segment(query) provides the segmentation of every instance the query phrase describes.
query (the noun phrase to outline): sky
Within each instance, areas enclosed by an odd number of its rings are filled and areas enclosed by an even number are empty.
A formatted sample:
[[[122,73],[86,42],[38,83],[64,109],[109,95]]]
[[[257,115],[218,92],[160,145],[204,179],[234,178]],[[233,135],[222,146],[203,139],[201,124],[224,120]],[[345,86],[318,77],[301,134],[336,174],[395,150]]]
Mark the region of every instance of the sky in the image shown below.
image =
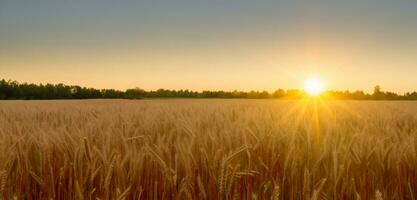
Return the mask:
[[[301,88],[304,80],[312,75],[318,77],[332,90],[358,90],[371,91],[375,85],[381,85],[382,89],[400,93],[417,90],[417,1],[413,0],[290,0],[286,1],[268,0],[145,0],[141,1],[125,0],[73,0],[69,1],[45,0],[30,1],[10,0],[0,0],[0,78],[32,83],[58,83],[73,84],[90,87],[124,89],[138,87],[149,90],[161,88],[170,89],[213,90],[267,90]]]

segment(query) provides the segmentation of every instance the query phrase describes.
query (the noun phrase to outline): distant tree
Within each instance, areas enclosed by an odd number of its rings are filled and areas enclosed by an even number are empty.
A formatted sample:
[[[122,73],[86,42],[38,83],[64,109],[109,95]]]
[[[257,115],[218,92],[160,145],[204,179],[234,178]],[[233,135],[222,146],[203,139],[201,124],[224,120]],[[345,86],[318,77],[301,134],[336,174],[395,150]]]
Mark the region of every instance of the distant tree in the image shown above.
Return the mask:
[[[231,94],[232,98],[247,98],[247,93],[240,91],[234,90]]]
[[[289,89],[291,90],[287,90],[286,93],[285,97],[291,99],[297,99],[302,98],[305,94],[302,90],[294,89]]]
[[[10,94],[10,89],[7,81],[3,79],[1,80],[0,81],[0,99],[7,99],[9,94]]]
[[[362,100],[370,98],[362,91],[354,91],[356,92],[352,93],[351,98],[352,99]]]
[[[130,99],[140,99],[145,97],[146,93],[143,89],[137,88],[133,88],[135,89],[127,89],[124,94],[124,97]]]
[[[260,91],[258,98],[269,98],[272,96],[266,91],[262,91],[261,93]]]
[[[275,91],[274,92],[272,95],[273,98],[282,98],[286,96],[284,95],[286,95],[284,90],[280,88]]]
[[[259,97],[259,95],[257,91],[250,91],[247,96],[248,98],[255,99]]]
[[[379,100],[383,99],[384,95],[385,94],[381,91],[381,87],[378,85],[377,84],[374,88],[374,90],[372,95],[373,99],[378,100]]]
[[[405,95],[405,99],[410,100],[417,100],[417,92],[415,92],[409,93],[409,92]]]

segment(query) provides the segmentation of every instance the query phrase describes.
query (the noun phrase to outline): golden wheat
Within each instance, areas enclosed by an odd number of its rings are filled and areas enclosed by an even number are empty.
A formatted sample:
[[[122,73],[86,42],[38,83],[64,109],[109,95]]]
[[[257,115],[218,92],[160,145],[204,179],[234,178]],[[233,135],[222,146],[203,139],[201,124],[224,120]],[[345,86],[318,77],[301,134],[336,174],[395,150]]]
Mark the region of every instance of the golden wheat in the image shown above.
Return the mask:
[[[307,100],[294,101],[258,100],[88,100],[61,101],[0,101],[0,153],[0,199],[313,199],[415,199],[417,192],[417,102],[331,101]]]
[[[7,175],[7,171],[2,170],[1,172],[0,170],[0,193],[1,193],[5,190]]]

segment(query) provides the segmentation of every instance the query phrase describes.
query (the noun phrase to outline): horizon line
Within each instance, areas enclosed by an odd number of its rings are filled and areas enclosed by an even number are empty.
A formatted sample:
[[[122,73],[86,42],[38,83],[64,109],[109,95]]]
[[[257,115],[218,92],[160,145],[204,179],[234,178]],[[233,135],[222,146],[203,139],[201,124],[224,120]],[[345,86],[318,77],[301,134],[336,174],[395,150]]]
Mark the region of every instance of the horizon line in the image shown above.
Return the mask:
[[[178,89],[166,88],[161,87],[157,89],[148,89],[142,88],[138,86],[133,87],[124,89],[108,88],[104,88],[106,87],[100,88],[87,86],[76,84],[69,84],[62,82],[55,83],[45,82],[34,83],[32,82],[23,82],[16,80],[10,79],[0,78],[0,81],[12,82],[16,82],[19,84],[24,84],[47,85],[57,85],[61,84],[67,86],[74,87],[78,87],[90,89],[103,90],[107,90],[124,91],[134,89],[141,89],[147,92],[150,92],[160,90],[178,91],[201,92],[206,92],[204,91],[213,92],[243,92],[247,93],[252,92],[267,92],[271,94],[279,90],[282,90],[286,92],[291,91],[301,91],[305,92],[305,89],[301,88],[287,88],[277,87],[272,91],[264,89],[256,90],[244,90],[234,89],[230,90],[220,89],[211,90],[207,89],[195,90],[183,88]],[[364,90],[358,89],[349,90],[351,89],[326,89],[321,93],[336,92],[351,92],[353,93],[358,92],[362,92],[365,94],[372,94],[372,90],[370,93]],[[380,88],[382,92],[393,93],[399,95],[403,95],[412,93],[417,92],[416,90],[408,91],[402,93],[393,91],[385,91]],[[379,87],[381,85],[376,85],[372,88]]]

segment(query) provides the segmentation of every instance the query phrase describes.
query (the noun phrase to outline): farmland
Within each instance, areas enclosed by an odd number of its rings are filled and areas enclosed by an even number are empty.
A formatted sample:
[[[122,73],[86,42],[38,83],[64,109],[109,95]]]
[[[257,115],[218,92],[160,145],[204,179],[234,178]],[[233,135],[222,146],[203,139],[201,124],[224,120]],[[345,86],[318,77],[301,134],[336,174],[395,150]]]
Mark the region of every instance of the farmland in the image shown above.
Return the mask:
[[[0,101],[0,185],[0,195],[6,199],[224,199],[417,199],[417,102],[397,101],[322,101],[318,99],[291,100],[227,100],[205,99],[193,100],[174,99],[170,100],[67,100],[33,101]]]

